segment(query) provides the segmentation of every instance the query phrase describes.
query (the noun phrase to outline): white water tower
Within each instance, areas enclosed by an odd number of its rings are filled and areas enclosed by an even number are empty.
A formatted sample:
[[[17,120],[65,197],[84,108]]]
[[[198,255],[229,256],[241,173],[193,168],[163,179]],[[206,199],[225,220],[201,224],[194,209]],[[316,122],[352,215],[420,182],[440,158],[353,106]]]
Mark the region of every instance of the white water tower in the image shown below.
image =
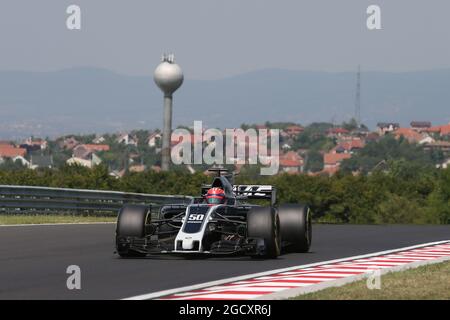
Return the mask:
[[[182,85],[184,78],[183,73],[179,65],[174,62],[174,54],[163,54],[161,63],[160,63],[155,70],[154,75],[154,80],[156,84],[164,93],[164,115],[163,126],[162,149],[162,160],[161,167],[162,171],[168,171],[170,162],[170,148],[172,125],[172,109],[173,93]]]

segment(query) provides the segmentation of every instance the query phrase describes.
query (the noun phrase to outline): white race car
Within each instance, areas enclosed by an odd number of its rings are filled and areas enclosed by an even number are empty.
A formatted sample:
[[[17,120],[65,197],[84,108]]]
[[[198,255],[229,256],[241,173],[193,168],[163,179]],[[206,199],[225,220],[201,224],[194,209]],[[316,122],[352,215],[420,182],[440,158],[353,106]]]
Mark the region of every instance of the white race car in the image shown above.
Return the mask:
[[[273,186],[265,185],[233,185],[231,181],[233,176],[221,174],[227,171],[223,169],[210,169],[218,173],[211,185],[202,186],[202,197],[194,198],[190,204],[186,205],[175,204],[162,206],[157,217],[152,217],[150,205],[126,205],[119,211],[116,230],[116,252],[123,258],[141,257],[152,254],[211,255],[248,255],[252,257],[277,258],[283,251],[300,252],[308,252],[311,244],[312,235],[311,218],[311,211],[307,205],[301,204],[294,204],[276,205],[276,191]],[[205,202],[205,195],[210,188],[219,188],[225,191],[225,203],[213,205]],[[265,199],[271,202],[269,206],[264,206],[247,203],[252,199]]]

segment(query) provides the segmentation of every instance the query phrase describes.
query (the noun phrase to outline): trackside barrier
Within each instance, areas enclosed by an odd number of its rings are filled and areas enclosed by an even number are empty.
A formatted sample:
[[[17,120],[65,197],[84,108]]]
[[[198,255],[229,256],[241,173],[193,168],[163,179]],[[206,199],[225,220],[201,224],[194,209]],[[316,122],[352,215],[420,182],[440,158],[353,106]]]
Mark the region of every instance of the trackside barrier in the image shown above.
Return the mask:
[[[191,202],[193,198],[188,196],[146,194],[109,191],[41,187],[0,185],[0,214],[55,214],[116,216],[120,208],[125,204],[142,204],[151,205],[154,213],[162,204],[187,204]]]

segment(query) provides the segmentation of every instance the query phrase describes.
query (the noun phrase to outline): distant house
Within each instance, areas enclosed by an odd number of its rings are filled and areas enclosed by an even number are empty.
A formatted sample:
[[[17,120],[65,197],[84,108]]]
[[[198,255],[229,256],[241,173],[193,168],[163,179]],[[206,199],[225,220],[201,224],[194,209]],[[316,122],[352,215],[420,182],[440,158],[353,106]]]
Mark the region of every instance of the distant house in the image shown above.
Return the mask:
[[[380,138],[379,134],[375,132],[371,132],[373,133],[369,133],[365,138],[365,141],[366,143],[371,142],[375,142],[379,140]]]
[[[426,135],[428,136],[423,137],[418,143],[421,145],[430,144],[435,143],[435,139],[434,139],[430,136]]]
[[[344,140],[339,142],[336,147],[332,149],[331,153],[352,153],[357,150],[362,149],[365,145],[364,141],[359,138],[351,138],[353,139]]]
[[[30,137],[26,139],[23,144],[25,146],[32,147],[30,148],[34,147],[39,150],[43,150],[47,149],[48,145],[48,143],[46,140],[38,138],[39,139],[35,139],[32,137]]]
[[[444,141],[434,141],[436,142],[427,143],[423,145],[423,149],[426,151],[434,150],[438,150],[444,152],[445,154],[449,154],[450,152],[450,142]]]
[[[408,128],[399,128],[393,133],[398,140],[401,136],[402,136],[411,143],[419,143],[424,137],[423,135],[412,129]]]
[[[279,163],[280,169],[282,172],[291,173],[298,173],[303,172],[304,168],[304,159],[297,153],[293,151],[290,151],[286,153],[279,156]]]
[[[91,152],[87,158],[80,158],[72,156],[72,157],[65,162],[69,165],[78,165],[90,168],[92,168],[97,165],[99,165],[102,161],[98,156]]]
[[[11,159],[18,156],[25,157],[25,156],[27,152],[25,148],[18,148],[12,145],[8,144],[4,144],[0,145],[0,157],[5,158],[11,158]]]
[[[61,145],[61,147],[68,150],[72,150],[74,148],[78,145],[80,144],[74,137],[71,137],[64,139]]]
[[[388,172],[390,168],[389,165],[389,164],[386,160],[382,160],[376,164],[372,169],[370,172],[371,173],[376,172],[374,171],[384,172]]]
[[[84,144],[83,146],[88,150],[89,150],[93,152],[109,151],[110,150],[110,146],[105,144]]]
[[[431,133],[437,134],[441,136],[441,137],[450,136],[450,124],[446,125],[444,125],[431,127],[426,130],[426,132]]]
[[[350,131],[344,128],[336,127],[338,128],[331,128],[327,130],[327,136],[331,138],[336,138],[341,137],[350,133]]]
[[[443,136],[449,136],[450,134],[450,124],[442,126],[441,125],[440,135]]]
[[[103,136],[99,136],[95,138],[92,142],[94,144],[101,144],[105,142],[106,140]]]
[[[148,138],[148,146],[153,148],[160,144],[161,138],[162,140],[162,136],[158,131],[151,133]]]
[[[85,145],[78,145],[73,149],[73,153],[72,154],[74,158],[87,159],[92,152],[92,151],[88,149]]]
[[[332,174],[338,171],[341,163],[343,160],[351,158],[351,154],[347,153],[328,153],[324,154],[324,172]]]
[[[13,163],[20,162],[22,166],[27,167],[31,166],[30,165],[30,162],[22,156],[17,156],[11,159],[13,160],[11,161],[15,162]]]
[[[96,152],[105,151],[109,151],[110,149],[109,145],[86,144],[81,144],[76,146],[73,150],[73,157],[78,158],[84,159],[88,159],[91,154]]]
[[[130,166],[129,169],[130,172],[138,173],[143,172],[146,170],[146,166],[144,165],[132,165],[134,166]]]
[[[410,123],[411,129],[412,129],[419,132],[425,131],[431,127],[431,122],[427,121],[414,121]]]
[[[52,168],[53,166],[53,157],[50,155],[31,155],[30,158],[29,166],[31,169],[44,168]]]
[[[120,134],[116,140],[117,142],[121,144],[137,146],[138,144],[138,140],[136,136],[131,136],[131,135],[127,133],[122,133],[124,134]]]
[[[381,122],[377,124],[378,130],[378,134],[381,136],[383,136],[387,134],[388,133],[393,132],[400,128],[400,127],[399,123],[391,123]]]

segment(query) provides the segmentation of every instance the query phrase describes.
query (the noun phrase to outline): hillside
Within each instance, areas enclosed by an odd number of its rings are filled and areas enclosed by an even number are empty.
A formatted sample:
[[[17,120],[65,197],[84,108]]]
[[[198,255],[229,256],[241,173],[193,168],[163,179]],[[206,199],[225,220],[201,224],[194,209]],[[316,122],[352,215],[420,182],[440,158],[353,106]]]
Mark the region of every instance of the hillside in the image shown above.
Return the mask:
[[[68,133],[109,132],[129,129],[161,127],[162,95],[154,85],[149,68],[150,77],[135,77],[116,74],[106,70],[90,68],[76,68],[55,72],[0,72],[0,139],[20,138],[28,135],[51,136]],[[190,124],[195,120],[203,120],[207,126],[234,127],[244,123],[264,122],[268,119],[272,121],[292,121],[305,124],[315,121],[341,121],[350,119],[354,112],[355,74],[350,72],[344,73],[274,70],[263,70],[218,80],[189,80],[189,74],[183,86],[175,95],[174,124]],[[406,125],[412,120],[427,120],[440,123],[450,121],[450,69],[401,73],[364,72],[362,76],[362,121],[372,128],[380,121],[395,121]]]

